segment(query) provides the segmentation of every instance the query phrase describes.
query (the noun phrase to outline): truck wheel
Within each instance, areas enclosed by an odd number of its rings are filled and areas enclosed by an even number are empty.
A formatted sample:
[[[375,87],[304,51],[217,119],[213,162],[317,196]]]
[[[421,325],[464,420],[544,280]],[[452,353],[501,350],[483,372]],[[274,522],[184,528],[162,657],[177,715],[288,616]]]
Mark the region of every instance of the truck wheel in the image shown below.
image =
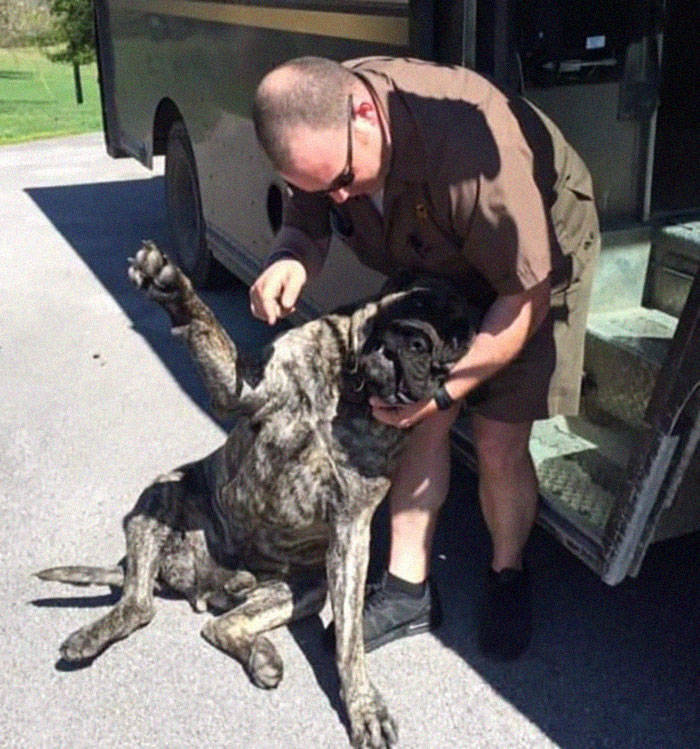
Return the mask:
[[[167,221],[174,258],[177,263],[197,287],[221,286],[228,278],[228,272],[213,256],[207,245],[196,164],[189,138],[184,123],[179,120],[174,122],[169,131],[167,138],[165,166],[165,188]]]

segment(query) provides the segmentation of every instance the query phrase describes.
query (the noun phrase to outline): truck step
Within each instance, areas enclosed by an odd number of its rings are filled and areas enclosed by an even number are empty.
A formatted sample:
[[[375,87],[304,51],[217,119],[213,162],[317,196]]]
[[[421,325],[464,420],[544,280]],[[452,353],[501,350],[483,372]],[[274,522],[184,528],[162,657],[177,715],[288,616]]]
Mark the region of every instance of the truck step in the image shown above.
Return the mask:
[[[634,307],[621,310],[592,313],[589,317],[585,349],[585,371],[583,409],[587,417],[593,422],[604,423],[611,419],[620,421],[634,428],[641,428],[644,424],[644,415],[651,393],[677,325],[677,318],[659,310],[642,307]]]
[[[557,416],[544,421],[536,422],[533,427],[530,448],[544,501],[586,535],[590,537],[600,539],[612,507],[625,486],[625,468],[637,436],[628,428],[605,427],[593,424],[584,418]]]
[[[682,311],[695,275],[700,267],[700,222],[696,221],[659,228],[654,234],[651,249],[651,262],[644,296],[646,306],[657,308],[678,317]]]

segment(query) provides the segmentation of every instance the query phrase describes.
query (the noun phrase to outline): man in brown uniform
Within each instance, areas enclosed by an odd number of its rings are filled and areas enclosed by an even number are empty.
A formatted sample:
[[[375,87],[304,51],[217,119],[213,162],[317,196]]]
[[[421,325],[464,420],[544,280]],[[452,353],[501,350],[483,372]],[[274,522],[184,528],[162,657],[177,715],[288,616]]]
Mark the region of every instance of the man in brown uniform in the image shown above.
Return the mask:
[[[430,549],[438,511],[447,494],[449,475],[449,431],[463,400],[469,402],[478,464],[480,503],[494,548],[479,619],[479,640],[482,650],[499,658],[516,658],[529,644],[531,626],[529,584],[522,556],[537,511],[537,482],[528,446],[533,420],[577,412],[585,323],[593,263],[600,245],[590,176],[583,163],[550,120],[522,99],[507,95],[473,71],[413,60],[369,57],[340,64],[319,58],[299,58],[272,71],[260,82],[254,106],[254,120],[260,143],[290,187],[282,225],[266,268],[251,288],[252,313],[271,324],[290,313],[306,281],[320,272],[333,233],[337,233],[365,264],[390,276],[407,270],[430,271],[463,282],[467,294],[485,310],[482,327],[471,348],[432,399],[396,408],[372,399],[374,417],[399,428],[413,427],[390,492],[391,542],[388,570],[380,586],[365,601],[364,634],[368,650],[394,638],[425,630],[435,623],[438,603],[428,581]]]

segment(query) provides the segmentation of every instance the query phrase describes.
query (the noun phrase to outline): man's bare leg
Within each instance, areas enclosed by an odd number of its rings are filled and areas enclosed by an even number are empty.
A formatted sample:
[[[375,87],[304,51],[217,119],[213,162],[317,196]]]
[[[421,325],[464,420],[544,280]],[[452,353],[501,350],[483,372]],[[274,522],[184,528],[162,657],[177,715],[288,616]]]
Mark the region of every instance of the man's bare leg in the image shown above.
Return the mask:
[[[394,475],[390,494],[391,530],[391,544],[388,570],[381,583],[366,599],[363,614],[363,634],[366,651],[371,650],[395,639],[426,631],[438,625],[441,617],[439,601],[434,590],[427,580],[432,542],[438,514],[447,494],[449,482],[449,430],[460,408],[456,405],[450,409],[436,414],[416,425],[410,434]]]
[[[449,409],[438,413],[415,426],[408,439],[394,476],[390,493],[391,541],[388,572],[410,583],[422,583],[427,577],[429,570],[430,554],[438,513],[446,498],[449,486],[450,460],[449,434],[451,426],[460,410],[456,405]]]
[[[497,572],[504,569],[522,569],[522,553],[534,523],[537,511],[538,493],[537,481],[528,447],[532,422],[514,423],[500,422],[474,414],[472,419],[473,433],[479,466],[479,494],[483,515],[492,540],[492,569]]]
[[[503,660],[514,660],[528,647],[532,632],[531,598],[528,572],[523,567],[523,552],[536,517],[538,497],[536,476],[528,448],[531,423],[505,423],[473,415],[473,432],[479,467],[479,494],[484,518],[492,540],[491,569],[487,572],[478,621],[478,640],[480,649],[489,656]]]
[[[483,650],[496,657],[510,659],[518,656],[529,644],[531,627],[529,589],[526,577],[522,572],[522,554],[534,522],[537,509],[537,483],[528,448],[531,424],[499,422],[475,415],[473,419],[474,437],[479,465],[479,492],[483,515],[492,540],[491,572],[487,575],[485,602],[479,624],[479,638]],[[365,609],[365,641],[370,649],[401,636],[426,629],[434,624],[437,603],[425,585],[429,570],[431,546],[439,510],[446,497],[449,484],[449,432],[458,412],[457,406],[415,426],[397,467],[390,494],[391,536],[388,577],[384,582],[382,595],[369,597]]]

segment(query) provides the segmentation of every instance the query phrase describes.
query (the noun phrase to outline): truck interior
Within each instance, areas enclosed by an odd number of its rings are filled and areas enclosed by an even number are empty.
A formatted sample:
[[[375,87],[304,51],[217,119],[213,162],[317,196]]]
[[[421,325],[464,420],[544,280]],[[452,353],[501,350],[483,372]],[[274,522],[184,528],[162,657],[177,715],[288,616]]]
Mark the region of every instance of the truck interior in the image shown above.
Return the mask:
[[[444,34],[446,19],[436,14],[433,54],[439,58],[462,55],[461,61],[520,91],[554,119],[584,158],[593,175],[603,234],[603,248],[596,273],[586,340],[581,413],[576,417],[558,417],[535,424],[531,444],[543,501],[540,521],[611,585],[637,573],[648,543],[700,529],[698,422],[700,416],[698,312],[700,301],[700,197],[697,100],[693,98],[698,51],[690,36],[692,11],[689,0],[630,0],[613,4],[588,0],[501,2],[464,3],[460,31]],[[467,430],[458,426],[454,444],[469,459]]]

